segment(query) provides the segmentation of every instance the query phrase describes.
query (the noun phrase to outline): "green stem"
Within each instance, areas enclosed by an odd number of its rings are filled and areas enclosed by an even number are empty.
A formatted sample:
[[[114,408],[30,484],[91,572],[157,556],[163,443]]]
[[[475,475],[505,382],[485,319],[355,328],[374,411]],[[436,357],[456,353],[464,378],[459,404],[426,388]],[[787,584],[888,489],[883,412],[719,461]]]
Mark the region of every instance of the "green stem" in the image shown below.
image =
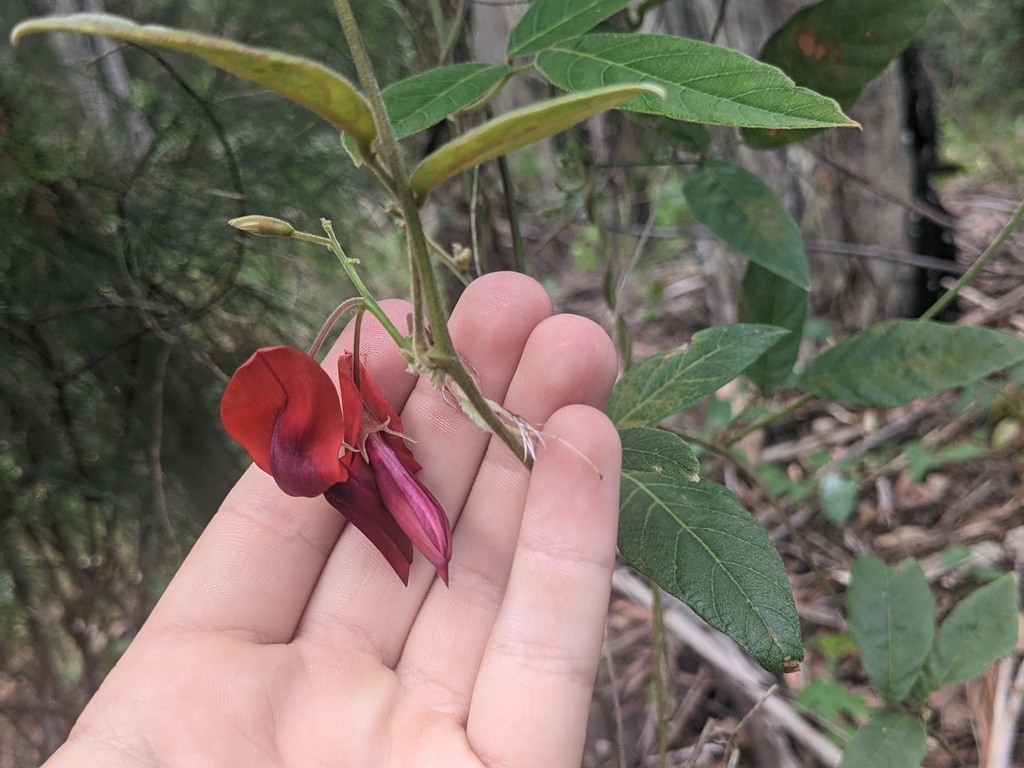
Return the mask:
[[[781,410],[774,412],[756,420],[738,433],[730,437],[726,443],[726,447],[731,447],[752,433],[793,413],[815,399],[815,395],[805,394]]]
[[[996,238],[969,269],[960,277],[950,290],[941,296],[925,313],[921,315],[920,320],[929,320],[937,315],[950,304],[963,288],[971,282],[983,268],[996,254],[1024,217],[1024,200],[1022,200],[1016,211]]]
[[[354,266],[358,261],[347,256],[335,235],[331,222],[323,218],[321,222],[328,235],[328,241],[332,250],[338,258],[343,268],[362,298],[363,306],[378,320],[402,351],[410,351],[410,342],[397,328],[372,296],[360,277]]]
[[[436,39],[441,42],[445,36],[445,30],[444,15],[439,0],[428,0],[428,5],[435,34]]]
[[[667,768],[668,715],[667,708],[667,682],[665,678],[665,648],[663,627],[664,609],[662,601],[661,589],[655,582],[652,586],[652,658],[654,673],[653,683],[656,712],[656,729],[657,733],[659,768]]]
[[[427,240],[428,246],[432,252],[464,286],[468,286],[471,281],[468,274],[468,269],[461,266],[456,262],[455,258],[444,249],[439,243],[428,237]]]
[[[487,404],[476,383],[461,364],[447,329],[447,316],[431,266],[430,252],[398,138],[389,119],[371,63],[353,13],[349,0],[334,0],[334,6],[350,49],[358,75],[373,116],[389,178],[392,182],[392,191],[405,223],[411,279],[411,297],[413,305],[411,361],[429,374],[440,370],[456,382],[487,425],[508,445],[518,452],[519,443],[509,429]],[[375,312],[368,303],[367,311]],[[429,322],[429,335],[424,321]]]
[[[451,55],[462,31],[466,10],[466,0],[459,0],[459,4],[456,10],[452,26],[446,38],[443,42],[439,55],[439,65],[443,65]]]
[[[498,164],[505,197],[507,214],[511,231],[516,271],[522,274],[526,274],[526,265],[525,250],[521,231],[518,205],[516,201],[513,181],[506,156],[498,157]]]
[[[401,147],[388,115],[366,48],[348,0],[334,0],[335,9],[351,52],[358,76],[372,113],[388,175],[392,182],[391,190],[401,211],[406,228],[409,253],[413,310],[412,346],[417,355],[425,354],[430,346],[425,329],[424,316],[429,320],[435,341],[443,351],[451,352],[452,346],[447,334],[444,312],[430,267],[429,252],[414,196],[408,181],[409,177]]]
[[[296,230],[289,236],[293,239],[316,244],[321,245],[328,248],[332,248],[330,239],[326,237],[316,235],[302,231]]]

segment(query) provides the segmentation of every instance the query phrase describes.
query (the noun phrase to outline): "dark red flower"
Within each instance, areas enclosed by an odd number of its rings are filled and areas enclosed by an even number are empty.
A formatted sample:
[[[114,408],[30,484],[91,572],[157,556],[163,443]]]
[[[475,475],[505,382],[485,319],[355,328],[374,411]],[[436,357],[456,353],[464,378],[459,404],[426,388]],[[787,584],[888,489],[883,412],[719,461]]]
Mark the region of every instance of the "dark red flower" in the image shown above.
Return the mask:
[[[355,377],[353,354],[345,354],[338,360],[339,382],[337,389],[326,372],[309,356],[286,346],[260,349],[238,369],[227,386],[221,404],[221,418],[226,430],[247,450],[259,467],[272,476],[288,495],[314,497],[321,494],[374,544],[406,584],[415,543],[447,584],[447,567],[451,554],[451,529],[442,506],[414,475],[421,469],[404,438],[400,417],[360,363]]]

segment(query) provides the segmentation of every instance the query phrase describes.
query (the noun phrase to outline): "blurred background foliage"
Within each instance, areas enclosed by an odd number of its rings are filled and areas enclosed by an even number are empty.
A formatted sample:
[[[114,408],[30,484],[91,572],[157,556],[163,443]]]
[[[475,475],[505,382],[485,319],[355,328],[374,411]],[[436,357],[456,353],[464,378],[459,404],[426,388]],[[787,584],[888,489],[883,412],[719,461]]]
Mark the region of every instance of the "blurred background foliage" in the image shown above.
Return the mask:
[[[928,69],[935,87],[945,146],[946,160],[972,176],[983,177],[1005,183],[1018,181],[1024,171],[1024,89],[1021,84],[1024,73],[1024,0],[944,0],[932,14],[922,32]]]
[[[134,47],[109,49],[39,37],[14,48],[0,44],[0,541],[0,767],[37,764],[62,741],[79,711],[144,620],[163,588],[243,466],[242,456],[222,432],[217,414],[220,393],[229,373],[259,345],[279,342],[304,347],[325,315],[351,293],[326,252],[296,243],[241,237],[225,221],[245,213],[275,214],[313,233],[326,215],[381,295],[402,293],[404,257],[367,177],[345,159],[333,129],[280,99],[184,57],[159,57]],[[924,38],[924,55],[936,79],[944,124],[959,137],[964,157],[1021,158],[1024,0],[948,1],[931,19]],[[200,30],[308,56],[353,76],[333,10],[325,0],[297,0],[291,3],[109,0],[103,9],[144,21]],[[380,79],[385,85],[433,63],[438,49],[424,2],[357,4]],[[33,14],[99,9],[96,0],[5,0],[0,5],[0,38],[5,42],[14,23]],[[125,80],[107,66],[123,61]]]
[[[62,741],[78,712],[137,629],[244,464],[217,416],[220,393],[229,373],[261,343],[308,345],[315,327],[350,291],[328,253],[309,246],[241,236],[225,224],[231,217],[256,212],[286,217],[302,228],[318,232],[320,216],[333,217],[341,237],[366,248],[357,254],[369,261],[401,263],[369,198],[366,180],[342,154],[337,132],[296,107],[183,56],[163,58],[130,46],[107,54],[86,38],[34,38],[14,50],[5,42],[14,23],[33,14],[95,9],[95,5],[5,0],[0,10],[0,287],[0,765],[35,765]],[[314,57],[346,73],[347,51],[329,3],[307,0],[294,3],[109,2],[105,10],[156,23],[193,28]],[[412,20],[399,5],[371,2],[360,7],[367,35],[379,41],[381,79],[400,79],[417,63]],[[116,57],[130,76],[122,80],[108,68]]]

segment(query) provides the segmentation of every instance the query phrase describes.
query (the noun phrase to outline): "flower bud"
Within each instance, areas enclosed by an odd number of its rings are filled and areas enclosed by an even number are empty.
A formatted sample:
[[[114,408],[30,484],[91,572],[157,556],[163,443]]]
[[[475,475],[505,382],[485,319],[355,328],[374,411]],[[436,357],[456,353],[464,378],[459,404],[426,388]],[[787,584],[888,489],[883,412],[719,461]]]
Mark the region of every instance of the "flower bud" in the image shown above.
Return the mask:
[[[228,223],[239,230],[259,236],[272,237],[291,237],[296,231],[291,224],[281,219],[262,215],[248,215],[232,219]]]

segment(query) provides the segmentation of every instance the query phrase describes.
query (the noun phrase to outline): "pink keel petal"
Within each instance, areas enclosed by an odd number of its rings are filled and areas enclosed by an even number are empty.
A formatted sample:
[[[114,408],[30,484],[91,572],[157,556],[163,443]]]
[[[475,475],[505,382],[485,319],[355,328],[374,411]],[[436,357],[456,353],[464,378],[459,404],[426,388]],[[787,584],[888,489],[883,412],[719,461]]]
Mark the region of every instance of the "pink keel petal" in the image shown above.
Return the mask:
[[[346,517],[378,549],[402,580],[407,586],[413,554],[412,542],[384,507],[378,494],[372,469],[360,460],[353,466],[346,481],[332,486],[324,494],[327,501]]]
[[[378,431],[368,436],[366,443],[366,450],[376,481],[380,496],[391,515],[401,528],[435,568],[444,582],[448,584],[448,564],[450,560],[452,543],[450,523],[444,510],[427,488],[412,475],[391,446]]]

